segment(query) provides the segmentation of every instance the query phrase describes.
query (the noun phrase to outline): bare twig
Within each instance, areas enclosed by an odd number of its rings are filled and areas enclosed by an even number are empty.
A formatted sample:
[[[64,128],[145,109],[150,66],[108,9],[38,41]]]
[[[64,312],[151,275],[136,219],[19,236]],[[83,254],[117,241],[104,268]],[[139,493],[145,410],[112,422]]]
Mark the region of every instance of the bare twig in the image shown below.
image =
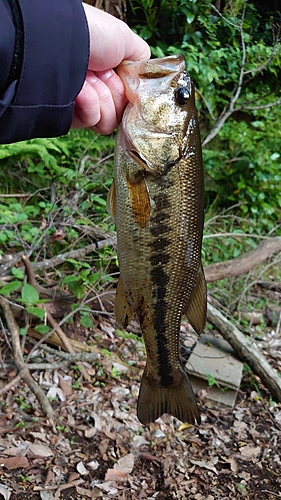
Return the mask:
[[[1,396],[7,392],[13,387],[19,383],[21,379],[21,375],[17,375],[16,377],[7,384],[6,385],[5,387],[0,390],[0,396]]]
[[[67,367],[70,363],[70,361],[64,360],[60,361],[51,363],[43,363],[45,362],[39,363],[26,363],[26,368],[31,371],[39,370],[42,371],[49,371],[58,370],[62,368]],[[15,364],[11,362],[6,362],[8,363],[4,363],[4,367],[7,368],[14,368]]]
[[[107,246],[116,246],[117,240],[115,235],[111,236],[113,237],[97,241],[80,249],[74,250],[60,254],[50,259],[46,259],[41,262],[36,262],[32,264],[33,270],[40,270],[54,268],[63,263],[68,259],[81,259],[90,253],[94,251],[99,250]],[[5,276],[9,271],[13,267],[14,267],[19,260],[22,259],[22,252],[15,255],[12,259],[1,266],[0,276]],[[30,257],[30,252],[28,252],[26,257]]]
[[[51,314],[47,311],[46,313],[47,315],[47,319],[50,324],[55,330],[62,342],[66,350],[70,353],[74,354],[76,352],[75,351],[72,345],[69,341],[69,340],[61,328],[60,328],[55,320]],[[82,375],[86,381],[90,381],[92,379],[91,378],[87,371],[85,367],[82,363],[77,363],[77,365],[80,370]]]
[[[23,198],[30,197],[30,193],[21,193],[5,194],[1,193],[0,196],[0,198]]]
[[[213,238],[227,237],[238,238],[242,237],[257,239],[269,239],[269,237],[267,236],[258,235],[254,234],[246,233],[225,232],[223,233],[221,233],[207,234],[203,236],[203,240]]]
[[[99,357],[99,352],[86,352],[72,353],[68,353],[63,351],[59,351],[50,347],[51,346],[43,345],[42,344],[42,348],[46,351],[65,360],[69,362],[74,362],[78,361],[91,362],[96,361]]]
[[[15,363],[19,372],[19,375],[27,384],[36,397],[40,404],[43,412],[45,416],[49,418],[52,423],[53,421],[53,411],[51,406],[46,396],[42,390],[34,380],[25,364],[21,350],[19,333],[19,329],[17,323],[15,322],[13,314],[10,305],[0,295],[0,305],[3,311],[11,336],[13,352]]]
[[[281,99],[277,99],[275,102],[249,107],[246,103],[239,105],[236,104],[241,94],[242,89],[244,85],[254,78],[266,68],[278,54],[279,41],[279,35],[276,39],[270,55],[259,67],[251,70],[245,70],[246,62],[246,50],[245,37],[243,25],[246,9],[246,2],[244,2],[243,10],[241,20],[235,24],[222,15],[217,8],[212,4],[211,7],[224,21],[238,30],[240,34],[242,53],[240,70],[238,80],[233,89],[231,98],[227,106],[223,110],[211,130],[202,143],[203,147],[209,143],[220,131],[224,124],[233,113],[243,109],[250,110],[264,109],[272,107],[281,102]],[[250,72],[255,74],[245,82],[244,79],[246,74]],[[257,97],[254,102],[258,101],[261,97]]]
[[[276,101],[262,105],[250,106],[249,107],[246,103],[242,105],[240,109],[242,110],[242,109],[251,111],[256,110],[263,109],[267,109],[278,105],[281,104],[281,98],[280,98],[276,100]]]
[[[280,310],[277,324],[275,333],[275,337],[278,337],[280,332],[281,322],[281,310]]]

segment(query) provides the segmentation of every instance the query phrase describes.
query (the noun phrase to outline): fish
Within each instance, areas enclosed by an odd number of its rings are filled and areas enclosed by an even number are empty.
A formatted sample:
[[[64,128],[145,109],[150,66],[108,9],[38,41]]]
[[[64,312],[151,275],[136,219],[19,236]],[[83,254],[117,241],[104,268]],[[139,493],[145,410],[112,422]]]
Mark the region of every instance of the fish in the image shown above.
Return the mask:
[[[203,331],[206,319],[206,284],[201,261],[201,251],[204,216],[204,179],[200,135],[194,93],[194,86],[186,70],[184,57],[180,54],[146,61],[123,61],[116,70],[123,82],[128,102],[116,137],[115,154],[114,181],[108,196],[108,209],[116,223],[117,241],[117,251],[120,273],[115,300],[115,315],[118,326],[125,329],[135,315],[139,322],[146,349],[146,365],[141,381],[137,407],[137,416],[142,424],[147,425],[166,413],[190,424],[200,424],[200,414],[190,381],[180,362],[179,345],[181,318],[185,314],[198,335]]]

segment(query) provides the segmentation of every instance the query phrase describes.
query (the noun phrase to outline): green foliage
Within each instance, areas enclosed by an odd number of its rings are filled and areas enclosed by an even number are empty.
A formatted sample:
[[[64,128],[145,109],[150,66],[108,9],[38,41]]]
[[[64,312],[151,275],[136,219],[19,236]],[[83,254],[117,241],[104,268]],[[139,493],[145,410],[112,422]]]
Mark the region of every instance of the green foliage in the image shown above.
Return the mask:
[[[188,70],[196,86],[196,94],[202,138],[206,143],[203,153],[206,176],[206,207],[210,210],[221,210],[236,203],[240,204],[242,215],[248,214],[254,219],[258,219],[266,231],[270,230],[281,215],[281,197],[280,193],[281,175],[280,145],[281,141],[281,105],[280,72],[281,62],[280,21],[277,14],[261,15],[254,3],[237,0],[226,2],[221,12],[216,11],[211,2],[200,0],[138,0],[131,2],[130,21],[140,34],[145,37],[152,46],[152,53],[156,58],[180,52],[185,56]],[[226,119],[218,129],[213,139],[209,141],[209,136],[225,115]]]
[[[67,136],[51,139],[37,139],[9,145],[0,145],[0,180],[2,187],[2,198],[0,192],[0,249],[12,246],[27,252],[30,248],[35,249],[44,242],[48,246],[49,252],[54,254],[59,253],[70,244],[78,239],[81,231],[94,225],[94,217],[102,226],[101,230],[107,231],[110,227],[104,219],[107,193],[112,182],[113,170],[113,155],[114,137],[99,137],[89,131],[80,130],[68,132]],[[63,222],[63,232],[62,236],[57,235],[57,227]]]
[[[68,135],[62,137],[49,139],[47,138],[38,138],[17,143],[0,146],[0,180],[1,184],[4,182],[6,188],[11,185],[15,188],[15,183],[24,188],[24,191],[29,192],[30,186],[30,181],[25,184],[26,174],[32,175],[32,184],[38,188],[44,188],[53,181],[63,184],[67,184],[68,188],[71,188],[78,183],[79,187],[87,185],[87,179],[83,178],[80,161],[88,153],[90,161],[91,156],[98,158],[101,152],[105,155],[112,151],[113,143],[112,137],[103,137],[102,140],[97,140],[97,136],[86,130],[78,131],[71,130]]]

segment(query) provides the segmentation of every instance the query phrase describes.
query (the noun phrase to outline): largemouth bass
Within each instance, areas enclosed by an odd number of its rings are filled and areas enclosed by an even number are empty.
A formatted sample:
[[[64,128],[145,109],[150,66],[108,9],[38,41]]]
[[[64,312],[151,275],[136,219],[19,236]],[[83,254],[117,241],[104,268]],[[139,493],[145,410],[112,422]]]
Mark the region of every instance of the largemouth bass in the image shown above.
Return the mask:
[[[201,248],[203,224],[203,173],[200,137],[192,82],[186,70],[183,56],[178,55],[159,59],[136,62],[125,61],[117,69],[117,73],[123,80],[129,102],[123,116],[116,140],[114,184],[109,195],[109,210],[116,222],[118,254],[120,273],[115,302],[116,322],[125,329],[134,315],[138,318],[146,347],[147,361],[140,388],[137,413],[140,421],[144,424],[154,421],[165,412],[185,422],[200,423],[200,415],[190,382],[180,363],[179,352],[180,320],[185,313],[196,332],[201,333],[205,325],[206,309],[206,287],[201,261]]]

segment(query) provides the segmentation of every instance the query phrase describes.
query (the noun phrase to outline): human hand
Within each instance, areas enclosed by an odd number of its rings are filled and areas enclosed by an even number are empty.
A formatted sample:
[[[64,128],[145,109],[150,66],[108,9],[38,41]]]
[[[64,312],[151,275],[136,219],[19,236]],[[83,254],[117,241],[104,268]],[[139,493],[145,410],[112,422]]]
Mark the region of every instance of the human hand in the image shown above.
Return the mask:
[[[123,60],[138,60],[150,58],[150,49],[146,42],[130,30],[126,24],[113,16],[87,4],[83,4],[89,28],[90,42],[90,49],[88,70],[83,87],[76,99],[72,127],[77,128],[89,128],[94,131],[103,134],[109,134],[113,131],[120,121],[127,102],[122,81],[113,69],[119,65]]]

